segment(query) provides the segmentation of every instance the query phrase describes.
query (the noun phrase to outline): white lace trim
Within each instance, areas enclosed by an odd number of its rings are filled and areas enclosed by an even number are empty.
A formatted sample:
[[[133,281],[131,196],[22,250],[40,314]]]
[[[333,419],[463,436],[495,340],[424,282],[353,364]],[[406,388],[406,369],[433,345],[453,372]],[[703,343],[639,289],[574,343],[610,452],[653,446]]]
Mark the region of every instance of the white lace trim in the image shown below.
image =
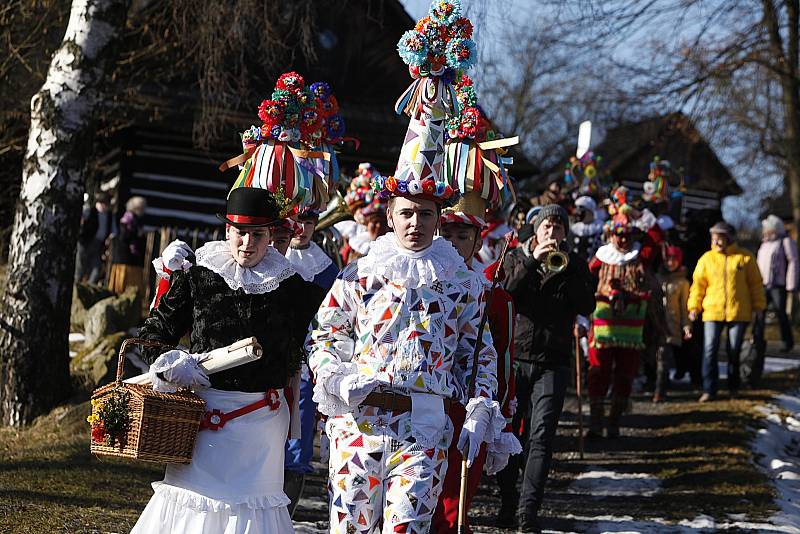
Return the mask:
[[[304,249],[296,249],[291,247],[287,250],[286,257],[299,275],[307,282],[311,282],[316,275],[328,268],[332,263],[331,259],[315,242],[310,242],[308,247]]]
[[[506,420],[502,413],[498,402],[485,397],[474,397],[469,400],[465,409],[466,411],[465,420],[471,417],[479,406],[484,406],[489,409],[491,414],[489,423],[482,441],[488,444],[491,444],[500,439],[506,424]]]
[[[321,413],[329,417],[333,417],[343,415],[352,412],[352,409],[337,396],[330,393],[324,388],[329,378],[338,374],[344,374],[341,365],[330,364],[316,370],[315,375],[316,381],[314,385],[312,399],[317,405],[317,410]]]
[[[272,247],[268,247],[267,252],[262,260],[255,266],[251,268],[242,267],[234,259],[226,241],[211,241],[196,250],[196,265],[207,268],[222,277],[230,288],[234,290],[241,288],[248,294],[261,294],[269,292],[277,288],[281,282],[292,276],[296,271],[285,257]]]
[[[244,506],[250,509],[268,509],[288,506],[290,500],[283,492],[267,495],[238,497],[221,500],[207,497],[187,489],[161,482],[153,482],[152,486],[155,493],[161,498],[169,502],[173,502],[182,507],[202,512],[236,512],[236,508]]]
[[[376,275],[408,288],[416,288],[430,285],[436,282],[445,282],[452,281],[456,273],[467,270],[465,263],[454,247],[446,240],[440,237],[435,237],[430,247],[418,252],[409,251],[398,244],[394,233],[388,233],[373,242],[368,255],[358,260],[358,277]]]
[[[627,252],[620,252],[611,242],[600,247],[596,253],[596,257],[604,263],[612,265],[623,265],[634,261],[638,258],[642,243],[636,242],[631,250]]]
[[[494,441],[487,445],[487,449],[488,453],[513,455],[520,454],[523,450],[519,441],[512,432],[501,432],[500,436]]]
[[[374,242],[369,233],[365,231],[354,235],[348,241],[353,250],[362,256],[366,256],[369,252]]]

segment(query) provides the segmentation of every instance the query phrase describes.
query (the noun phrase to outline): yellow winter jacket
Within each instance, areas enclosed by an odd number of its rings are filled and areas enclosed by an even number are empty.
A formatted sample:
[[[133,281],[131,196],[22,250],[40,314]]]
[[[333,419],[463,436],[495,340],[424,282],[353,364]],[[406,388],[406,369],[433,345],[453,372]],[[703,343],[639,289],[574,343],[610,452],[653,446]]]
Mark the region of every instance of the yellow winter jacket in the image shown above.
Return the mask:
[[[713,250],[708,251],[700,258],[695,269],[688,299],[688,310],[702,312],[702,321],[749,322],[752,318],[752,312],[763,310],[766,306],[765,294],[760,273],[754,256],[750,252],[731,243],[724,253]]]

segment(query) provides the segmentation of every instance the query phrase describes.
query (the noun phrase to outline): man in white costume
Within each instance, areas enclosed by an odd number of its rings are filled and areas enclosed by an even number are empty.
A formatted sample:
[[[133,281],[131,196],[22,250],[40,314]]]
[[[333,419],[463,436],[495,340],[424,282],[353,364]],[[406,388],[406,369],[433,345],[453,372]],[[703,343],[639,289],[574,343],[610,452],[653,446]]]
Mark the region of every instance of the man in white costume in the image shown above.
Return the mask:
[[[466,398],[483,308],[483,284],[476,273],[469,271],[460,255],[447,240],[433,237],[440,217],[440,203],[451,190],[428,179],[399,184],[393,177],[378,179],[375,189],[391,196],[386,215],[393,232],[378,238],[367,255],[343,269],[317,313],[317,325],[308,336],[309,363],[316,378],[314,397],[321,412],[329,416],[326,430],[331,444],[329,468],[330,510],[330,532],[335,534],[353,532],[428,533],[447,467],[447,451],[454,431],[447,414],[453,402],[466,405],[466,422],[457,443],[471,464],[483,442],[492,442],[506,424],[496,400],[496,355],[488,328],[483,331],[478,354],[474,398]]]

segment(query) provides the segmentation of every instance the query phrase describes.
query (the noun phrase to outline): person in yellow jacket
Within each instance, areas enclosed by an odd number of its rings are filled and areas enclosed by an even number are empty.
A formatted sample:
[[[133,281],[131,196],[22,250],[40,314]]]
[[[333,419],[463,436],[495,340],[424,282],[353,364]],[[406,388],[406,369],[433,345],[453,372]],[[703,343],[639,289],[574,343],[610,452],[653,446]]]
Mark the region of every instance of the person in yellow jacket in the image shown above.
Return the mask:
[[[736,396],[739,384],[739,357],[746,329],[754,313],[763,310],[766,305],[761,276],[754,256],[748,251],[739,247],[734,243],[735,231],[729,224],[720,221],[711,228],[711,249],[700,258],[695,269],[688,301],[689,317],[693,322],[701,313],[704,326],[704,350],[702,367],[703,383],[703,393],[699,400],[703,402],[712,400],[717,396],[719,377],[717,356],[722,331],[727,327],[728,387],[731,398]]]

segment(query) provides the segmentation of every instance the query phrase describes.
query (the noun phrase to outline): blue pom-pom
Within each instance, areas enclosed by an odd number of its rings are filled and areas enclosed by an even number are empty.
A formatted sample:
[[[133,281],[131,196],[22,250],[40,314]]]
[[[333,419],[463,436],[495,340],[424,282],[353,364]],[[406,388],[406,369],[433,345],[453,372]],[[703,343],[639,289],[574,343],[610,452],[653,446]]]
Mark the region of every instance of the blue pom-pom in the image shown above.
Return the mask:
[[[325,82],[314,82],[310,87],[311,92],[320,99],[325,100],[329,98],[331,94],[331,89],[329,85]]]
[[[455,22],[461,15],[461,5],[460,0],[434,0],[429,10],[429,16],[439,24],[449,25]]]
[[[421,66],[427,58],[428,50],[428,46],[427,42],[423,36],[413,30],[409,30],[402,35],[397,46],[398,52],[402,60],[409,66]]]
[[[447,65],[454,69],[467,70],[475,64],[477,59],[476,46],[474,41],[470,39],[454,39],[448,44],[446,54]]]

